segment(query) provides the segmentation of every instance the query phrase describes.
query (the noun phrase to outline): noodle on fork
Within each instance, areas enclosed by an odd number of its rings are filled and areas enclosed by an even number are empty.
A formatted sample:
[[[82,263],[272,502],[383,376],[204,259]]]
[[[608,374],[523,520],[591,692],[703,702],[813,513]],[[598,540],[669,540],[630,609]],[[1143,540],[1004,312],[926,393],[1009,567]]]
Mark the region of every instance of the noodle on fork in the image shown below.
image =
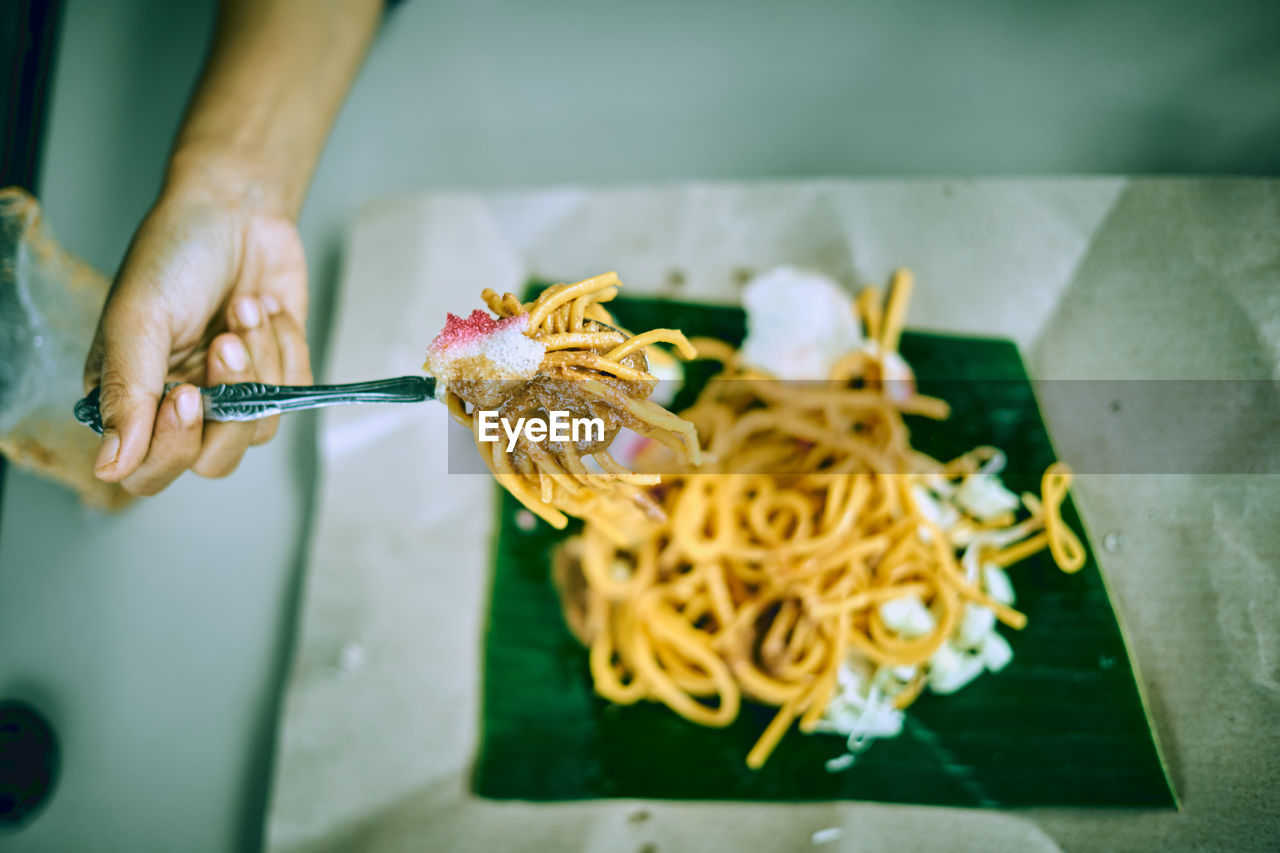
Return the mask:
[[[620,430],[627,429],[662,443],[690,465],[700,464],[701,448],[694,425],[649,400],[659,380],[650,371],[645,349],[656,344],[669,344],[687,359],[698,353],[680,331],[660,328],[632,336],[618,329],[604,305],[615,297],[622,284],[612,272],[570,284],[551,285],[530,303],[486,288],[481,297],[496,319],[478,310],[466,321],[451,315],[445,331],[431,344],[425,369],[437,376],[439,393],[453,418],[473,433],[480,455],[497,480],[532,513],[560,530],[571,515],[595,521],[597,528],[620,545],[631,539],[624,531],[642,518],[661,518],[663,509],[646,491],[661,478],[633,473],[609,454],[609,447]],[[595,438],[535,442],[524,432],[511,443],[487,440],[482,433],[481,413],[490,409],[506,420],[547,421],[551,412],[565,412],[584,419],[599,419],[603,431]],[[476,339],[489,343],[487,350],[476,350]],[[519,362],[521,369],[506,368]]]

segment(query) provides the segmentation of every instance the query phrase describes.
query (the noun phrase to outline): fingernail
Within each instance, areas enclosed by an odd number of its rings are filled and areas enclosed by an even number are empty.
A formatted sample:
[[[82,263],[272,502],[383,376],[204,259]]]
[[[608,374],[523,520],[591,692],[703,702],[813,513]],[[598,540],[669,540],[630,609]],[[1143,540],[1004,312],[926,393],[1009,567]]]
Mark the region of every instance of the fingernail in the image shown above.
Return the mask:
[[[111,429],[104,432],[100,451],[95,462],[95,470],[99,471],[115,462],[120,448],[120,440],[118,434]]]
[[[268,314],[274,315],[279,313],[281,309],[280,302],[273,296],[269,294],[262,296],[261,301]]]
[[[247,365],[247,353],[242,343],[237,339],[226,341],[221,350],[221,357],[225,364],[230,370],[238,372],[244,370]]]
[[[199,394],[191,389],[185,389],[177,396],[176,407],[179,418],[183,423],[189,425],[195,422],[200,408]]]
[[[253,298],[241,298],[236,302],[235,311],[238,319],[245,328],[252,329],[257,327],[261,321],[261,313],[257,303]]]

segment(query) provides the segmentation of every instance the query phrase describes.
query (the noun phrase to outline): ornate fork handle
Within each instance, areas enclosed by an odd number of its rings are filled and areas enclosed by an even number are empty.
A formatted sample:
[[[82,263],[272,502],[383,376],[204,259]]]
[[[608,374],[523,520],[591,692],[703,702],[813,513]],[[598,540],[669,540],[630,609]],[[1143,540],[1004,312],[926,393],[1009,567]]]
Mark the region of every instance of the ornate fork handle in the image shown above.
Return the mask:
[[[404,376],[389,379],[334,385],[296,386],[279,386],[256,382],[225,384],[201,389],[205,419],[212,421],[250,421],[288,412],[340,404],[363,403],[404,403],[421,402],[433,398],[436,380],[432,377]],[[102,434],[103,428],[99,403],[99,388],[94,388],[88,395],[77,403],[74,410],[76,419]],[[177,383],[171,383],[165,387],[166,392]]]

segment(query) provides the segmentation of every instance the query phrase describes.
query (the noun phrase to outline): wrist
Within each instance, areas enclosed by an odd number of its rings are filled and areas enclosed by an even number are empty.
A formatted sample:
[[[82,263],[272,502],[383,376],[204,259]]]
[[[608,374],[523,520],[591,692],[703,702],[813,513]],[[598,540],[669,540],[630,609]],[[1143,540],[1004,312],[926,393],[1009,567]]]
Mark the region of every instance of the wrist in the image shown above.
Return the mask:
[[[261,158],[246,152],[237,152],[213,143],[194,140],[180,140],[168,164],[162,194],[166,197],[180,197],[284,217],[290,220],[296,219],[297,211],[293,195],[274,169]]]

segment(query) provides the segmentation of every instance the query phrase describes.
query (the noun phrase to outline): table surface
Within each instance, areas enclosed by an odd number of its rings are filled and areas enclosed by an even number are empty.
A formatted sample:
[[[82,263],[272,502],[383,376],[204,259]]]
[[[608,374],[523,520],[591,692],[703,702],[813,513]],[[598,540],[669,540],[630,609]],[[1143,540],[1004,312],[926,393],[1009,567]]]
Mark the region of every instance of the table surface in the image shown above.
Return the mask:
[[[428,840],[444,849],[686,849],[793,849],[821,828],[844,830],[834,849],[936,850],[940,823],[955,850],[1274,849],[1280,836],[1280,767],[1266,759],[1280,751],[1278,672],[1280,585],[1278,450],[1274,437],[1250,435],[1266,393],[1274,406],[1280,319],[1280,250],[1268,236],[1280,229],[1280,180],[1074,180],[790,181],[480,193],[433,193],[371,206],[360,214],[347,242],[329,368],[336,380],[395,374],[420,351],[422,318],[467,311],[481,287],[517,291],[530,279],[576,279],[615,264],[631,296],[673,296],[692,303],[734,304],[743,272],[789,263],[821,269],[852,284],[886,281],[896,266],[910,266],[916,282],[907,322],[914,329],[1005,338],[1018,342],[1046,425],[1062,457],[1079,466],[1072,495],[1096,554],[1183,809],[943,809],[862,802],[766,803],[594,800],[553,804],[490,800],[473,794],[487,624],[495,485],[487,475],[452,472],[442,448],[470,438],[449,432],[443,407],[335,407],[321,416],[319,477],[296,647],[279,732],[269,831],[272,851],[412,851]],[[1215,386],[1249,393],[1195,408]],[[1155,456],[1125,452],[1137,435]],[[1194,426],[1201,409],[1214,413],[1207,430]]]
[[[1006,16],[988,2],[929,11],[935,27],[920,29],[918,3],[858,8],[832,3],[744,10],[739,3],[633,5],[587,19],[584,2],[537,4],[498,3],[446,9],[427,2],[404,4],[392,14],[331,138],[300,223],[314,282],[313,345],[321,368],[342,234],[367,199],[432,187],[858,174],[1280,171],[1274,146],[1280,89],[1270,85],[1280,68],[1259,10],[1275,7],[1242,0],[1216,4],[1190,27],[1175,14],[1109,14],[1109,4],[1080,7],[1050,28]],[[186,480],[114,518],[87,514],[63,490],[9,469],[0,518],[0,695],[28,697],[46,710],[63,740],[63,779],[51,806],[29,829],[1,840],[6,850],[253,849],[260,841],[282,676],[287,667],[315,476],[314,419],[298,415],[226,481]],[[196,72],[212,17],[212,4],[73,0],[67,6],[55,76],[41,195],[53,228],[66,245],[103,270],[114,270],[159,184],[165,153]]]

